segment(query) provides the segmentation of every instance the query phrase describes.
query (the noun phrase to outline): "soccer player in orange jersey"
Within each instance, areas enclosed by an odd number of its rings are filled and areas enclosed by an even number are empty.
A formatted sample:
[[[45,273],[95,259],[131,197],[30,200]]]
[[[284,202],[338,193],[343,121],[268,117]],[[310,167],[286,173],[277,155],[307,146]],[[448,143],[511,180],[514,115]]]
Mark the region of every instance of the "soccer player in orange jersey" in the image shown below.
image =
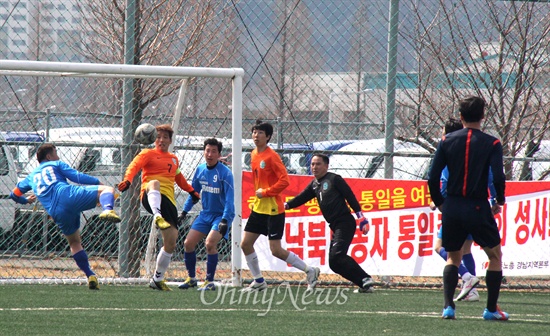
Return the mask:
[[[169,124],[156,126],[157,136],[154,149],[143,149],[133,160],[128,167],[122,182],[118,183],[118,188],[122,193],[129,188],[132,180],[138,172],[142,170],[141,197],[142,204],[147,211],[154,215],[153,221],[161,231],[164,245],[157,256],[155,273],[149,284],[150,288],[166,291],[170,291],[164,280],[164,275],[170,263],[172,255],[175,249],[178,235],[178,213],[174,193],[174,182],[191,195],[194,203],[200,201],[200,196],[186,180],[179,168],[179,161],[173,153],[168,152],[174,131]]]
[[[261,273],[257,255],[254,248],[254,244],[260,235],[267,235],[272,255],[301,270],[307,274],[308,290],[314,290],[320,271],[318,267],[310,267],[299,257],[294,253],[282,248],[281,241],[283,236],[285,221],[285,212],[283,200],[280,194],[289,184],[287,171],[279,155],[267,145],[273,134],[273,125],[259,121],[252,128],[252,138],[256,146],[251,155],[251,166],[254,179],[255,199],[252,211],[245,227],[241,247],[254,280],[250,285],[242,290],[247,292],[260,291],[266,289],[267,285]]]

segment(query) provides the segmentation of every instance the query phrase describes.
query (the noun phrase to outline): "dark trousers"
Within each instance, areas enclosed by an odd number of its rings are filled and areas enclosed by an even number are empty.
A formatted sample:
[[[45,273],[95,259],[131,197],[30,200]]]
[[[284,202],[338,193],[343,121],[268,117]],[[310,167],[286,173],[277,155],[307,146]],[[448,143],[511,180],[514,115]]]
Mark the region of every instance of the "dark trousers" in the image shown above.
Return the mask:
[[[333,232],[333,236],[330,243],[329,256],[329,267],[336,273],[362,288],[362,279],[369,276],[359,265],[354,259],[347,254],[350,245],[356,230],[356,223],[354,219],[331,224],[331,228]]]

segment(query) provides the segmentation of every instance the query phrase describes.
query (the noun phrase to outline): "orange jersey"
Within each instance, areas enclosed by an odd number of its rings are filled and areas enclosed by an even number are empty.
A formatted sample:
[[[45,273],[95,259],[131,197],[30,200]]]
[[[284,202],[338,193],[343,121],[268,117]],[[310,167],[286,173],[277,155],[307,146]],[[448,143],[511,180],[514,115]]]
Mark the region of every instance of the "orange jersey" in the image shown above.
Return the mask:
[[[284,204],[280,194],[289,184],[289,180],[287,171],[279,155],[272,148],[268,147],[259,154],[255,148],[251,154],[251,166],[254,178],[254,191],[260,188],[265,189],[261,198],[256,198],[253,205],[253,211],[261,214],[274,215],[284,213]]]
[[[149,181],[157,179],[160,183],[160,193],[170,199],[175,206],[174,185],[175,181],[183,190],[189,192],[193,191],[192,185],[189,185],[179,168],[179,162],[176,156],[172,153],[164,152],[154,149],[143,149],[133,160],[128,167],[124,176],[124,180],[132,181],[136,174],[141,170],[142,174],[141,195],[142,195],[147,186]]]

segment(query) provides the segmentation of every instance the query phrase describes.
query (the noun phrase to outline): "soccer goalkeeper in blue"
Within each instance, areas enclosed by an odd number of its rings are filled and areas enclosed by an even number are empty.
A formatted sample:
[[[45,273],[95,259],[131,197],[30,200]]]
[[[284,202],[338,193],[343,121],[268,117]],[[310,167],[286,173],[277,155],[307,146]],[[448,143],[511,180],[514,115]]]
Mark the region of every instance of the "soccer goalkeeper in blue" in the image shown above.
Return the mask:
[[[100,288],[97,277],[90,267],[88,257],[81,244],[80,227],[80,216],[82,211],[95,208],[99,200],[103,210],[98,218],[111,222],[119,222],[120,218],[113,209],[115,199],[113,187],[101,185],[100,181],[95,177],[84,174],[72,168],[64,162],[59,160],[56,147],[52,144],[44,144],[37,150],[37,159],[40,165],[28,175],[24,180],[20,181],[11,193],[10,198],[16,202],[22,204],[33,203],[37,198],[65,236],[69,244],[72,255],[77,265],[87,275],[89,288],[95,290]],[[27,197],[23,195],[32,189],[34,195]],[[87,186],[70,184],[66,180],[79,184],[83,184]]]
[[[204,140],[204,157],[207,162],[197,166],[192,182],[193,189],[201,193],[201,199],[202,209],[193,223],[184,243],[184,257],[188,275],[187,279],[178,288],[185,289],[197,286],[196,273],[196,246],[200,240],[206,237],[207,266],[206,279],[197,290],[215,290],[214,278],[218,260],[218,254],[217,245],[222,238],[228,239],[229,231],[235,215],[234,200],[234,182],[231,170],[219,161],[223,144],[214,138]],[[194,204],[191,198],[188,198],[179,219],[181,225]]]

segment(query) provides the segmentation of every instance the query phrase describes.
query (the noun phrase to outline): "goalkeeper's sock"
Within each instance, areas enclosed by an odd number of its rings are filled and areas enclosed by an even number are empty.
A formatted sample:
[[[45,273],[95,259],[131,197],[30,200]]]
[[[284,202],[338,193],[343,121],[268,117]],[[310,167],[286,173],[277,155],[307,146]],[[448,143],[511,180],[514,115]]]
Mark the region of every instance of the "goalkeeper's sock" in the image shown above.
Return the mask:
[[[501,285],[502,277],[502,271],[493,271],[487,270],[486,275],[486,280],[485,278],[487,289],[487,296],[488,294],[487,303],[487,309],[491,312],[495,312],[497,308],[497,303],[499,295]]]
[[[289,254],[286,260],[285,260],[287,263],[300,270],[306,272],[307,268],[308,267],[306,263],[294,253],[290,251],[289,250]]]
[[[160,214],[161,198],[161,196],[160,191],[156,190],[151,190],[147,192],[147,199],[148,201],[153,214],[154,215]]]
[[[104,211],[105,210],[113,210],[113,206],[115,201],[114,193],[104,191],[100,194],[99,199],[99,201]]]
[[[163,280],[164,276],[164,274],[166,271],[169,265],[171,260],[172,254],[165,252],[164,247],[163,247],[159,253],[157,257],[156,267],[155,274],[153,278],[153,280],[158,282],[159,281]]]
[[[441,247],[438,253],[446,262],[448,256],[446,251],[444,247]]]
[[[475,265],[475,261],[472,254],[470,253],[466,254],[464,254],[462,258],[462,262],[469,272],[470,273],[474,276],[476,275]]]
[[[78,266],[86,275],[86,277],[88,277],[95,274],[91,269],[89,264],[89,260],[85,250],[81,250],[73,255],[73,258]]]
[[[263,280],[263,277],[260,270],[258,258],[256,252],[252,252],[251,254],[245,256],[248,265],[251,273],[254,279],[257,279],[262,278]]]
[[[218,253],[214,254],[208,254],[207,257],[207,264],[206,262],[207,269],[206,280],[213,283],[216,270],[216,269],[218,262]]]
[[[188,276],[194,279],[196,275],[196,251],[192,251],[194,252],[184,252],[184,256],[185,264],[186,267],[188,272]]]
[[[455,306],[453,299],[454,295],[458,282],[458,268],[451,264],[445,266],[443,273],[443,277],[444,303],[444,308],[451,306],[454,310]]]

